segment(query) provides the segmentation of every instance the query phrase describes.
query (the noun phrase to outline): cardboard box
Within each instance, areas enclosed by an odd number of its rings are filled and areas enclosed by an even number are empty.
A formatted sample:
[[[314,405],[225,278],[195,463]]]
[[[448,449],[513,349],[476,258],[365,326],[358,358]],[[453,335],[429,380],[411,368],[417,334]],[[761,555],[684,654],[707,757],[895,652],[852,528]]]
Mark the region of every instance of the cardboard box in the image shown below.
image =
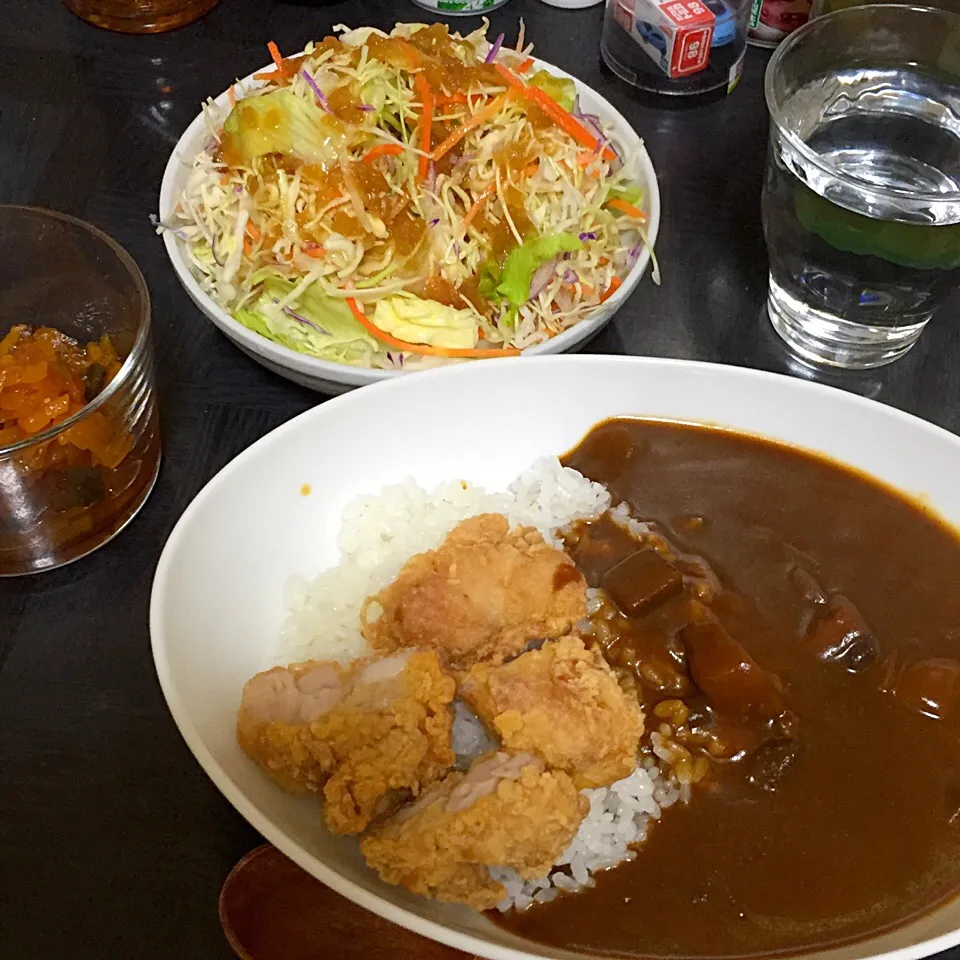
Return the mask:
[[[714,13],[698,0],[617,0],[615,12],[617,20],[638,44],[660,67],[670,78],[682,78],[702,71],[708,63],[716,18]]]

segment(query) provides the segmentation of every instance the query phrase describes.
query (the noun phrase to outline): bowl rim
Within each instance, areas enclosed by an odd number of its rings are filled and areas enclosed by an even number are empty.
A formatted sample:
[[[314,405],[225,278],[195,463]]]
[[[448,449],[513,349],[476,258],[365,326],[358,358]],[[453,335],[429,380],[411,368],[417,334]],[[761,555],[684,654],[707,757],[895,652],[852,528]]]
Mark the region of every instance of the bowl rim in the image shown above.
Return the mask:
[[[192,520],[218,493],[219,487],[278,436],[304,429],[311,421],[337,415],[340,405],[359,402],[371,390],[375,396],[402,389],[402,381],[388,380],[373,384],[359,396],[354,392],[336,396],[291,418],[251,444],[210,478],[187,506],[170,533],[159,558],[152,583],[149,610],[151,652],[157,676],[169,710],[180,733],[194,757],[228,802],[271,844],[313,876],[353,902],[409,930],[459,950],[492,960],[545,960],[550,948],[530,940],[530,950],[500,946],[421,916],[352,881],[297,844],[266,815],[262,815],[207,749],[176,689],[166,651],[163,616],[169,573],[182,542],[188,538]],[[570,355],[532,357],[528,362],[537,366],[627,366],[692,371],[700,374],[749,383],[778,383],[795,392],[830,396],[854,409],[882,409],[883,415],[907,425],[922,434],[960,446],[960,436],[908,412],[834,386],[766,370],[695,360],[638,356]],[[960,925],[952,931],[906,946],[871,955],[869,960],[916,960],[960,944]],[[438,382],[463,375],[456,365],[421,371],[421,375]],[[496,358],[483,366],[493,368],[509,366],[511,358]],[[805,954],[810,957],[832,948],[826,947]],[[930,915],[943,907],[940,903],[924,913]]]
[[[111,398],[117,394],[140,364],[149,344],[151,323],[151,304],[149,290],[143,275],[134,259],[117,241],[94,225],[71,215],[38,206],[10,204],[0,206],[0,216],[7,212],[55,220],[80,228],[105,246],[128,272],[137,294],[138,324],[133,344],[116,375],[96,397],[63,421],[32,436],[8,445],[0,445],[0,459],[4,459],[11,455],[39,444],[52,440],[105,405]]]
[[[805,21],[777,46],[765,69],[763,85],[765,101],[772,125],[803,161],[827,176],[870,196],[888,199],[903,198],[917,202],[942,203],[945,195],[934,191],[915,191],[911,189],[882,185],[842,169],[812,148],[795,130],[791,129],[784,117],[784,101],[790,97],[777,91],[783,63],[789,58],[799,55],[798,48],[805,43],[815,43],[818,36],[842,24],[848,24],[852,30],[857,20],[880,31],[885,25],[889,29],[908,29],[905,14],[909,15],[909,26],[919,35],[924,32],[924,27],[934,28],[936,20],[955,29],[960,28],[960,13],[940,6],[896,0],[878,5],[865,4],[843,7]],[[881,65],[882,57],[870,57],[869,65]],[[876,9],[864,9],[872,5]]]
[[[242,343],[258,356],[283,368],[322,380],[354,386],[361,386],[425,371],[381,370],[332,362],[298,352],[259,335],[236,320],[202,289],[188,266],[177,239],[171,231],[163,229],[162,240],[168,257],[181,284],[202,313],[229,337]],[[599,102],[605,119],[630,131],[636,138],[637,155],[646,193],[644,203],[649,212],[644,249],[618,289],[588,317],[550,340],[524,349],[522,357],[559,353],[574,347],[608,322],[629,296],[647,269],[659,232],[661,217],[661,199],[657,175],[643,139],[630,122],[599,92],[573,75],[545,61],[533,57],[535,65],[561,78],[573,80],[579,93],[586,91]],[[190,123],[175,145],[165,166],[159,193],[159,217],[162,222],[171,214],[179,197],[174,191],[174,183],[182,167],[191,162],[195,153],[186,151],[186,141],[193,139],[204,125],[204,115],[202,110]],[[213,102],[220,108],[228,105],[230,88],[241,93],[260,88],[266,82],[253,79],[256,74],[269,70],[272,64],[266,64],[214,98]]]

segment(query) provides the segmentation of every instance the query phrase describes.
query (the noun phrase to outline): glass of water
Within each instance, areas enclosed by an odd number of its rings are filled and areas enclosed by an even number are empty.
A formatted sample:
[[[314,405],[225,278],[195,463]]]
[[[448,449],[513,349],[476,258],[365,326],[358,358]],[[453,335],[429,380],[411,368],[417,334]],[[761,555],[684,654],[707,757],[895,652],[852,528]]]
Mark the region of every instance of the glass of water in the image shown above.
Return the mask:
[[[899,358],[914,345],[934,311],[960,283],[960,15],[938,9],[887,4],[844,9],[810,22],[790,36],[773,55],[766,73],[765,94],[772,121],[763,196],[763,223],[770,263],[768,310],[775,330],[798,356],[809,362],[847,368],[874,368]]]

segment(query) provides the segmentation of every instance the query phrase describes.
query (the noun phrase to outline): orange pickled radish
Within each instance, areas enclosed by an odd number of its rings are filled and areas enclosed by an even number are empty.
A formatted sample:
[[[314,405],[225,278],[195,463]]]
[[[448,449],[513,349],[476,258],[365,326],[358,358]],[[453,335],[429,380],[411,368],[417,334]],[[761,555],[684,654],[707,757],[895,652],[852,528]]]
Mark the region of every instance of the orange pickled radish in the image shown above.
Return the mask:
[[[52,328],[16,325],[0,341],[0,446],[7,446],[31,438],[77,413],[114,378],[122,363],[108,337],[83,345]],[[96,411],[60,435],[55,443],[43,443],[17,453],[20,468],[28,472],[41,472],[49,468],[98,465],[113,468],[121,462],[131,447],[132,440],[125,430],[115,428],[103,413]]]
[[[52,418],[41,406],[33,409],[27,413],[22,413],[19,418],[19,425],[26,434],[30,435],[38,433],[50,425]]]
[[[40,383],[47,378],[48,370],[48,364],[43,360],[28,365],[21,370],[20,382],[26,384],[35,384]]]

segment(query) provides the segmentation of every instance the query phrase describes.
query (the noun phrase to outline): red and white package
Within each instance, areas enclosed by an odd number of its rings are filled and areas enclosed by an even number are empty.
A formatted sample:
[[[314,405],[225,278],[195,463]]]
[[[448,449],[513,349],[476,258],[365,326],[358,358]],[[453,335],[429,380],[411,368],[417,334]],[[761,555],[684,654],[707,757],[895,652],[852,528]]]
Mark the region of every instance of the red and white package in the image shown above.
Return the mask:
[[[617,21],[670,78],[682,78],[702,71],[708,64],[716,17],[714,13],[698,0],[617,0],[615,14]]]

